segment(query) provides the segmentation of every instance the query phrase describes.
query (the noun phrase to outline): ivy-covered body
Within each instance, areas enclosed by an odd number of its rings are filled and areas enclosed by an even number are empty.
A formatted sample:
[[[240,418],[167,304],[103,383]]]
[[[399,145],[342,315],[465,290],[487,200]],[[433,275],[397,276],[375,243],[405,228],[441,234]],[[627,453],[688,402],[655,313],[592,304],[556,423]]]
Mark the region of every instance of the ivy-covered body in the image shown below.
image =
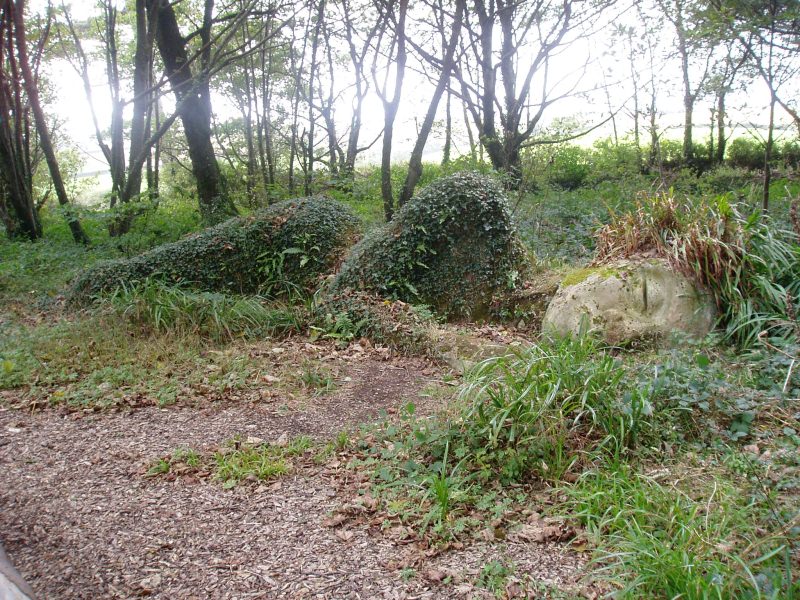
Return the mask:
[[[257,292],[273,281],[279,268],[281,277],[300,288],[311,288],[317,283],[320,276],[330,271],[359,233],[359,221],[347,207],[323,196],[281,202],[246,217],[236,217],[176,242],[162,245],[136,257],[102,262],[83,272],[73,281],[68,291],[68,299],[74,303],[80,303],[124,285],[136,284],[148,279],[189,285],[198,289],[244,293]]]
[[[398,212],[392,222],[373,232],[358,244],[346,261],[335,283],[335,290],[361,290],[411,303],[428,305],[442,315],[452,318],[478,318],[485,315],[494,295],[510,289],[528,269],[527,257],[512,220],[507,200],[500,186],[487,176],[471,172],[462,172],[440,179],[422,191]]]

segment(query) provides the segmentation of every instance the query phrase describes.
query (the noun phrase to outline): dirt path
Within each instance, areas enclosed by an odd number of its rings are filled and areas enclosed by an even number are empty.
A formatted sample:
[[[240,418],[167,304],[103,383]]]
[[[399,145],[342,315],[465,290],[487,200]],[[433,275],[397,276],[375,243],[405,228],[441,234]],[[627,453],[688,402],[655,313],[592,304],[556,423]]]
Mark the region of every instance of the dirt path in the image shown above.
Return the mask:
[[[379,408],[390,410],[413,398],[424,411],[436,400],[418,395],[429,380],[414,367],[390,362],[356,366],[347,384],[334,395],[318,398],[303,409],[289,409],[243,403],[206,408],[144,408],[127,413],[67,414],[51,411],[33,414],[0,408],[0,536],[12,560],[41,598],[239,598],[434,598],[475,597],[485,593],[471,585],[483,564],[495,559],[513,560],[518,575],[561,586],[574,580],[580,561],[557,544],[479,543],[429,559],[407,582],[393,565],[407,548],[362,526],[341,537],[321,524],[327,513],[341,504],[336,481],[322,468],[299,472],[270,484],[241,486],[227,491],[215,482],[143,477],[148,461],[177,447],[211,448],[237,434],[270,440],[304,433],[321,439],[375,417]],[[432,569],[453,575],[454,584],[439,584],[424,576]]]

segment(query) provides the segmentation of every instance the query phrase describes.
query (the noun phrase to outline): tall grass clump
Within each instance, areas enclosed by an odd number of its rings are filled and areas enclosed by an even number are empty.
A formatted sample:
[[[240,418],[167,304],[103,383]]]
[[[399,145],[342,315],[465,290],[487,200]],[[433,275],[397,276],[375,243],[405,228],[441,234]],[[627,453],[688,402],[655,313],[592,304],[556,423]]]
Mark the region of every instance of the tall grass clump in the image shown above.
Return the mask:
[[[301,330],[304,322],[300,308],[278,305],[269,306],[259,296],[242,296],[211,292],[197,291],[149,279],[139,284],[120,287],[107,298],[116,312],[134,324],[160,333],[174,331],[201,335],[217,341],[228,341],[236,338],[271,337]]]
[[[695,599],[702,600],[733,598],[769,599],[797,597],[797,583],[792,581],[791,552],[786,536],[779,530],[769,534],[763,526],[763,507],[722,478],[715,478],[712,483],[693,477],[691,486],[664,483],[621,464],[615,468],[586,472],[575,485],[563,488],[571,512],[585,527],[590,540],[597,544],[599,549],[594,557],[595,575],[612,582],[617,591],[613,598]]]
[[[796,334],[797,326],[793,310],[800,297],[800,248],[796,234],[781,227],[766,215],[757,212],[745,217],[723,195],[712,202],[679,202],[670,194],[641,199],[634,210],[628,213],[612,215],[612,220],[598,231],[595,264],[636,255],[656,255],[667,259],[675,269],[692,277],[712,292],[720,313],[720,324],[724,329],[726,337],[741,347],[751,347],[761,335],[787,340]]]
[[[532,472],[545,479],[558,480],[576,464],[582,451],[589,450],[607,451],[618,457],[637,444],[639,437],[648,429],[652,410],[648,387],[637,387],[625,375],[620,363],[588,336],[541,343],[503,357],[489,359],[479,364],[468,374],[460,395],[464,407],[460,435],[467,439],[477,457],[494,465],[505,479],[517,480]]]

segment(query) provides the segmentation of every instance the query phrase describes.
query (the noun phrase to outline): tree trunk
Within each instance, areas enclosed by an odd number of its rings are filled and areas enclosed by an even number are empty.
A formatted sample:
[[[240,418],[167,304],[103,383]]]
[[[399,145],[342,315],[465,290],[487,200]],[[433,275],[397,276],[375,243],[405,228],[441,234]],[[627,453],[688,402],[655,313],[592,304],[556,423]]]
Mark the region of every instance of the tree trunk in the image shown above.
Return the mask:
[[[450,86],[448,81],[446,96],[445,132],[445,139],[442,158],[442,166],[449,166],[451,159],[452,137],[452,115],[451,108],[452,96]]]
[[[769,121],[767,141],[765,146],[764,161],[763,191],[762,198],[762,210],[765,214],[769,212],[770,189],[772,175],[771,168],[771,163],[774,145],[774,119],[775,107],[777,100],[774,93],[772,91],[769,114]]]
[[[725,90],[718,92],[717,105],[717,143],[715,157],[715,163],[719,165],[723,164],[726,147],[725,121],[726,113],[725,99],[726,95]]]
[[[318,67],[317,60],[317,55],[321,28],[323,23],[325,2],[324,0],[318,0],[317,11],[317,19],[313,31],[311,53],[311,61],[309,70],[308,95],[308,116],[309,122],[307,152],[304,185],[304,191],[306,196],[310,196],[312,191],[313,177],[315,157],[314,153],[315,143],[314,93]]]
[[[33,116],[40,142],[41,148],[46,160],[56,194],[60,205],[66,208],[66,218],[74,240],[79,243],[88,244],[90,240],[83,230],[79,221],[72,211],[54,149],[47,126],[46,119],[40,103],[37,84],[30,67],[28,56],[24,24],[24,0],[16,0],[13,12],[16,46],[19,62],[19,66],[23,77],[25,90]],[[11,9],[11,1],[7,4]]]
[[[401,207],[409,201],[413,195],[414,190],[422,174],[422,158],[426,142],[433,125],[441,98],[449,86],[450,77],[454,64],[454,57],[457,46],[462,24],[462,17],[466,7],[465,0],[457,0],[457,6],[451,34],[442,63],[442,68],[439,80],[435,89],[409,161],[408,173],[398,199],[398,206]]]
[[[172,4],[161,0],[149,0],[151,10],[157,11],[156,40],[166,73],[176,97],[179,113],[183,126],[198,192],[199,208],[204,221],[208,225],[217,223],[239,213],[225,192],[222,178],[211,138],[211,108],[207,77],[203,71],[193,77],[190,69],[185,40],[181,34]],[[206,0],[206,13],[213,2]]]
[[[468,141],[470,150],[470,158],[472,165],[476,164],[478,160],[476,143],[474,137],[467,109],[466,104],[462,102],[463,116],[464,122],[468,137]]]
[[[394,202],[391,178],[391,160],[394,124],[401,96],[407,55],[406,53],[405,24],[408,5],[408,0],[399,0],[399,13],[395,32],[397,48],[395,59],[395,77],[393,95],[391,99],[388,98],[386,88],[379,92],[384,109],[384,129],[381,160],[381,191],[384,208],[384,215],[387,222],[393,218],[394,210]],[[373,67],[373,78],[375,78],[375,71]],[[378,87],[376,78],[376,88]]]
[[[20,74],[14,52],[13,21],[10,12],[14,9],[9,6],[7,10],[2,8],[0,24],[0,219],[4,223],[8,237],[12,238],[23,235],[32,240],[40,238],[43,233],[38,211],[33,199],[32,188],[32,174],[30,166],[29,153],[30,136],[24,134],[28,128],[29,112],[23,105],[23,97]]]

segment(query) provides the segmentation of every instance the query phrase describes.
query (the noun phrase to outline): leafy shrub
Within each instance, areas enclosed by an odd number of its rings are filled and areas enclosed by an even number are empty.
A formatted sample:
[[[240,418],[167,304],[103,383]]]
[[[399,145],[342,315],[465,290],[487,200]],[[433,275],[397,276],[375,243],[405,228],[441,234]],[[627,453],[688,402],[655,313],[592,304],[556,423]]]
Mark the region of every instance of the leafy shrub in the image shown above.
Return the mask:
[[[598,541],[602,548],[596,557],[602,576],[615,584],[615,598],[788,598],[792,588],[790,551],[782,534],[767,536],[762,526],[758,507],[753,505],[749,497],[721,478],[715,478],[712,489],[700,489],[695,478],[690,478],[691,486],[685,490],[676,485],[660,484],[652,478],[636,473],[624,465],[609,471],[596,471],[585,473],[574,487],[565,489],[570,507],[586,528],[590,538]]]
[[[527,258],[512,221],[506,198],[500,186],[491,179],[476,173],[464,172],[441,179],[426,188],[399,210],[392,222],[370,234],[356,246],[346,261],[334,285],[334,292],[339,293],[347,289],[365,291],[415,304],[424,304],[449,317],[481,317],[490,306],[493,294],[511,285],[528,267]]]
[[[273,284],[275,280],[275,261],[280,260],[281,275],[300,288],[314,287],[319,276],[331,270],[345,249],[355,237],[359,222],[346,207],[323,196],[282,202],[247,217],[237,217],[176,242],[159,246],[139,256],[100,263],[80,274],[68,289],[68,297],[71,302],[80,303],[125,284],[132,285],[149,278],[190,285],[199,289],[214,291],[257,292],[265,284]]]
[[[606,138],[595,141],[592,150],[590,179],[595,182],[611,180],[635,178],[642,174],[642,160],[646,152],[642,149],[637,150],[634,143],[623,141],[615,144],[612,139]]]
[[[732,165],[736,167],[752,170],[762,169],[764,165],[764,148],[762,143],[752,138],[739,137],[731,141],[727,147],[727,161]]]
[[[701,188],[709,191],[714,194],[728,193],[736,191],[754,182],[754,173],[743,168],[726,165],[721,165],[703,174],[699,181]]]
[[[800,165],[800,140],[790,140],[785,142],[780,149],[780,155],[785,165],[797,169]]]
[[[591,171],[591,151],[572,145],[564,145],[554,154],[548,175],[549,182],[565,190],[574,190],[582,186],[587,180]]]
[[[683,144],[679,141],[666,138],[661,138],[655,151],[655,164],[650,166],[655,167],[669,169],[676,169],[684,165],[683,154]],[[645,150],[645,156],[653,156],[652,148],[648,146]]]
[[[780,229],[766,216],[756,212],[745,218],[722,196],[713,203],[678,203],[672,196],[662,195],[645,199],[633,212],[616,215],[609,224],[598,231],[595,263],[646,253],[654,253],[669,260],[676,269],[694,278],[713,293],[728,337],[743,347],[751,346],[763,331],[773,336],[785,338],[796,335],[797,325],[793,310],[800,298],[800,251],[795,234]]]

